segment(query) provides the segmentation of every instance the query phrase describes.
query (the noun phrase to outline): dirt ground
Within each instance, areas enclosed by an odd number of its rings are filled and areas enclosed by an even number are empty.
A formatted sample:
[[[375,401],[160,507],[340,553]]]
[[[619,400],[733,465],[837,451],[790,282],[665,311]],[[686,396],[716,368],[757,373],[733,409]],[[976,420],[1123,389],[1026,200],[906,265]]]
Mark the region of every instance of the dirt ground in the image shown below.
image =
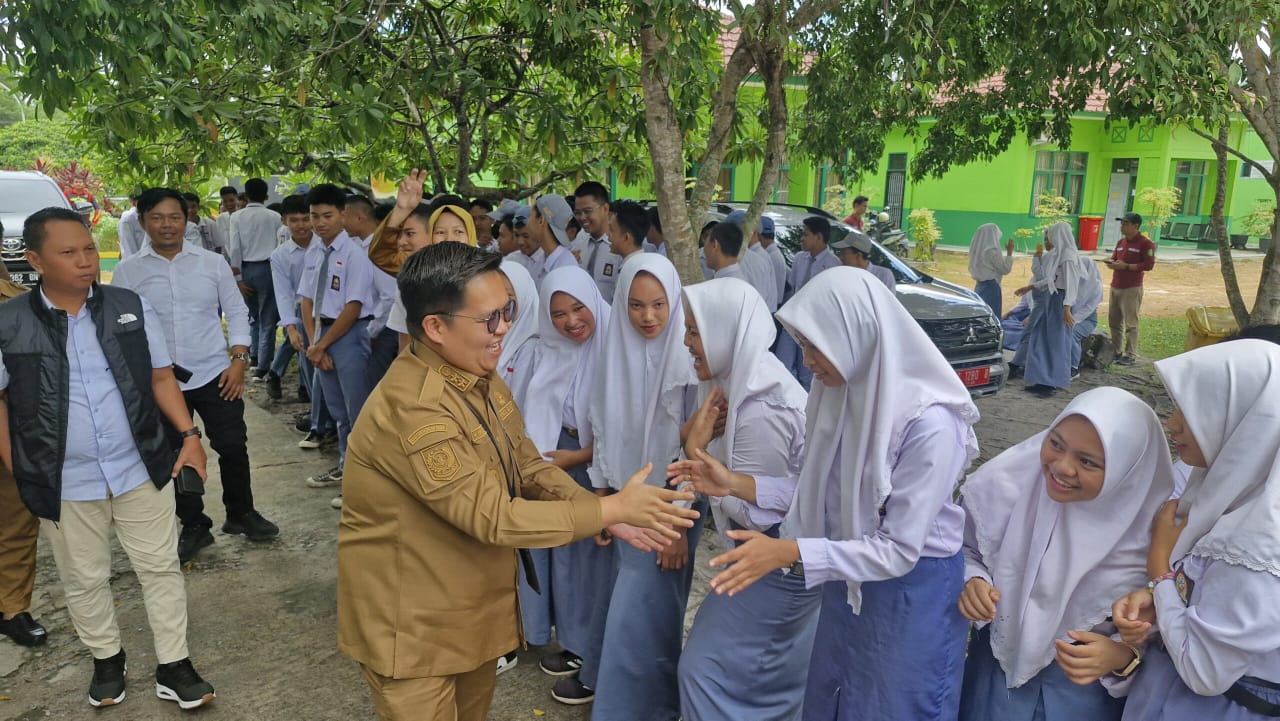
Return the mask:
[[[218,700],[197,717],[233,721],[339,721],[374,718],[367,691],[355,664],[337,652],[335,638],[335,549],[338,514],[328,506],[332,493],[305,488],[303,479],[332,465],[334,458],[298,449],[291,415],[303,406],[268,402],[261,386],[251,387],[247,412],[255,492],[260,510],[282,527],[279,540],[259,546],[215,530],[216,544],[202,552],[187,574],[190,648],[196,667],[217,688]],[[152,677],[155,660],[137,581],[117,545],[112,584],[131,672],[128,699],[119,708],[96,711],[87,704],[87,687],[92,671],[90,656],[74,635],[47,544],[41,543],[34,614],[51,632],[49,645],[31,651],[0,639],[0,721],[103,719],[149,721],[183,717],[175,705],[154,697]],[[1068,393],[1045,401],[1026,394],[1018,382],[979,404],[983,417],[978,429],[984,460],[1045,427],[1069,401]],[[492,721],[579,721],[589,718],[590,706],[573,708],[560,705],[548,694],[553,680],[537,671],[538,648],[522,653],[518,667],[500,677],[491,717]],[[1087,371],[1074,385],[1073,393],[1100,385],[1121,385],[1154,404],[1163,415],[1170,408],[1149,364],[1118,372]],[[697,553],[698,573],[686,623],[691,622],[711,578],[705,562],[719,550],[713,533],[705,533]],[[222,517],[217,466],[211,462],[208,511],[217,522]]]

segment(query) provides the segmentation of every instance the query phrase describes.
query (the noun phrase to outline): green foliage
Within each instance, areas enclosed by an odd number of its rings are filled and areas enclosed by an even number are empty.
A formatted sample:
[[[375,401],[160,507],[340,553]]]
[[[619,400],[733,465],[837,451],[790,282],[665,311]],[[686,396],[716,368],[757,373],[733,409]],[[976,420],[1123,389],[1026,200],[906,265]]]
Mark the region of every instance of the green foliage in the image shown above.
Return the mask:
[[[1014,235],[1017,241],[1017,247],[1021,250],[1028,250],[1038,242],[1048,227],[1069,218],[1069,204],[1066,198],[1043,192],[1037,199],[1037,203],[1034,214],[1040,221],[1032,228],[1020,228],[1014,231]]]
[[[118,219],[111,215],[103,214],[100,220],[94,227],[92,233],[96,244],[100,253],[119,252]]]
[[[908,217],[909,236],[915,245],[911,253],[911,260],[933,263],[934,258],[934,250],[942,235],[935,218],[934,212],[926,208],[916,208],[911,211]]]
[[[1258,201],[1248,214],[1236,221],[1240,229],[1250,236],[1261,238],[1270,238],[1272,233],[1276,207],[1274,202]]]
[[[1153,230],[1161,228],[1174,214],[1175,210],[1181,207],[1181,190],[1173,186],[1161,188],[1151,187],[1144,188],[1137,193],[1136,200],[1145,206],[1145,213],[1144,222],[1147,227]]]
[[[55,120],[35,119],[19,122],[0,128],[0,168],[11,169],[28,169],[41,159],[56,165],[65,165],[74,161],[83,161],[86,154],[84,148],[71,137],[73,132],[71,121],[64,117]]]

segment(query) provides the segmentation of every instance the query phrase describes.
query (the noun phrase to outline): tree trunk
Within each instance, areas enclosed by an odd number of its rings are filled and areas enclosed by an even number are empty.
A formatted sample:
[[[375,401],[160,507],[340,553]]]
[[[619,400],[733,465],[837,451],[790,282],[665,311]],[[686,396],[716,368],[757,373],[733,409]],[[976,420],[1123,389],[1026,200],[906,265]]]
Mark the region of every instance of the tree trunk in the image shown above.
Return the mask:
[[[1217,159],[1216,187],[1211,212],[1213,232],[1217,240],[1221,271],[1230,307],[1239,327],[1243,328],[1248,325],[1249,313],[1242,296],[1235,269],[1225,218],[1225,207],[1227,179],[1227,154],[1229,125],[1225,120],[1220,127],[1216,141],[1212,143]]]
[[[1277,206],[1273,220],[1271,235],[1271,245],[1265,257],[1257,294],[1253,310],[1249,318],[1249,325],[1268,325],[1280,322],[1280,256],[1277,252],[1277,239],[1280,239],[1280,177],[1273,179],[1272,188],[1276,197]]]
[[[744,232],[749,235],[756,227],[764,205],[768,202],[775,187],[784,158],[787,135],[788,118],[784,83],[786,75],[786,64],[784,58],[784,48],[765,48],[756,62],[764,79],[768,121],[766,146],[761,176],[756,187],[744,224]],[[744,242],[743,253],[748,248]]]

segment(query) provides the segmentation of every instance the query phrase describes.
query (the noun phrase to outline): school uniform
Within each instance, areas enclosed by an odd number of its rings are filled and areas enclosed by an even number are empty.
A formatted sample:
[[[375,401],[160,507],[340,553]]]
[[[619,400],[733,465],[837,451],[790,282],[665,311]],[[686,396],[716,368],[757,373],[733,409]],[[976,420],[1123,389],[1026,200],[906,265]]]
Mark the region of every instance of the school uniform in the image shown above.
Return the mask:
[[[302,277],[307,250],[313,245],[322,242],[314,235],[307,249],[297,245],[291,238],[274,251],[270,258],[277,304],[281,318],[278,325],[282,330],[294,326],[302,336],[305,350],[307,339],[306,324],[301,321],[301,306],[297,291]],[[305,352],[299,353],[287,339],[281,344],[271,370],[277,377],[282,377],[287,369],[290,358],[296,355],[298,360],[298,371],[300,382],[311,401],[311,432],[321,433],[332,430],[334,424],[324,403],[323,392],[318,382],[315,368],[306,357]]]
[[[749,283],[754,287],[764,300],[767,308],[771,314],[777,310],[781,297],[776,290],[777,283],[772,261],[769,257],[768,253],[761,244],[757,243],[747,246],[739,261]]]
[[[1013,258],[1001,249],[999,243],[1001,236],[1001,229],[994,224],[985,224],[977,229],[971,243],[968,260],[969,271],[976,284],[975,291],[997,316],[1001,316],[1003,299],[1001,279],[1012,271]]]
[[[797,539],[806,587],[821,588],[822,600],[802,713],[806,721],[905,719],[948,721],[957,715],[967,625],[956,606],[963,583],[962,545],[964,513],[952,500],[956,482],[978,451],[972,428],[979,416],[968,394],[937,349],[891,293],[869,275],[848,267],[823,271],[776,314],[790,334],[803,336],[829,359],[846,380],[839,388],[815,383],[807,405],[805,459],[795,497],[781,530],[782,537]],[[873,324],[856,322],[866,316],[879,320]]]
[[[526,261],[524,265],[532,277],[539,278],[545,275],[542,270],[546,260],[546,253],[539,247],[533,254],[525,255]]]
[[[608,235],[604,234],[598,238],[593,237],[583,229],[576,237],[571,246],[572,250],[577,251],[580,266],[591,274],[604,298],[613,299],[618,277],[621,271],[622,258],[612,252]]]
[[[231,266],[239,280],[255,292],[247,300],[252,328],[251,333],[250,354],[257,362],[259,371],[265,374],[275,354],[278,316],[269,260],[277,244],[277,234],[282,228],[280,215],[259,203],[251,203],[231,217],[228,255]]]
[[[780,246],[776,241],[768,245],[765,249],[769,256],[775,276],[778,292],[779,306],[786,297],[786,286],[788,274],[788,269],[784,255]]]
[[[328,245],[313,242],[305,256],[303,273],[299,282],[298,295],[312,301],[316,340],[320,339],[349,303],[360,303],[360,310],[356,321],[344,335],[326,348],[335,365],[333,370],[320,370],[318,374],[326,403],[338,429],[340,465],[345,461],[347,438],[371,390],[369,370],[371,353],[368,328],[378,303],[374,275],[377,271],[358,242],[353,240],[343,231]]]
[[[823,249],[817,256],[807,252],[796,253],[785,284],[790,288],[791,298],[813,278],[823,271],[840,266],[840,262],[830,250]],[[789,333],[784,333],[779,337],[775,352],[777,356],[806,389],[811,386],[812,373],[804,367],[801,349]]]
[[[740,263],[735,262],[714,271],[712,279],[717,279],[732,278],[746,282],[746,278]]]
[[[962,488],[967,519],[964,547],[966,581],[979,577],[1001,593],[994,622],[975,623],[966,661],[959,719],[963,721],[1119,721],[1124,704],[1122,691],[1097,681],[1084,687],[1071,682],[1057,662],[1055,642],[1074,630],[1112,636],[1116,629],[1108,620],[1114,600],[1145,584],[1151,520],[1173,490],[1172,466],[1160,420],[1142,400],[1117,388],[1103,387],[1078,395],[1046,430],[1010,448],[972,474]],[[1051,429],[1072,415],[1088,419],[1102,441],[1106,471],[1099,496],[1087,501],[1060,503],[1048,497],[1040,454]]]
[[[131,207],[122,213],[117,226],[118,232],[120,260],[124,260],[131,256],[136,254],[149,242],[138,215],[136,207]]]
[[[1071,335],[1063,320],[1063,308],[1074,306],[1078,292],[1079,259],[1070,229],[1064,222],[1050,227],[1048,231],[1054,244],[1054,249],[1045,253],[1037,262],[1033,262],[1033,308],[1025,334],[1012,364],[1023,367],[1026,386],[1065,388],[1070,387]]]
[[[774,537],[791,503],[803,459],[806,393],[768,349],[773,340],[774,322],[758,293],[744,282],[716,280],[684,289],[686,298],[700,328],[718,328],[722,333],[703,335],[704,357],[715,379],[699,384],[702,399],[717,385],[726,393],[728,412],[724,437],[711,442],[706,450],[733,471],[753,475],[756,491],[755,504],[734,497],[710,498],[710,509],[727,551],[739,545],[725,534],[730,528],[755,530]],[[704,721],[756,718],[799,719],[821,592],[806,588],[803,575],[777,570],[733,597],[709,593],[698,610],[679,662],[682,718]]]
[[[669,257],[667,250],[667,245],[665,242],[660,245],[652,243],[646,239],[642,244],[642,250],[645,252],[656,253],[661,255],[664,257]]]
[[[1079,262],[1080,270],[1077,296],[1072,311],[1077,324],[1071,329],[1072,340],[1070,369],[1075,370],[1079,368],[1082,354],[1082,342],[1096,330],[1098,321],[1097,311],[1104,294],[1104,288],[1099,270],[1092,258],[1080,257]]]

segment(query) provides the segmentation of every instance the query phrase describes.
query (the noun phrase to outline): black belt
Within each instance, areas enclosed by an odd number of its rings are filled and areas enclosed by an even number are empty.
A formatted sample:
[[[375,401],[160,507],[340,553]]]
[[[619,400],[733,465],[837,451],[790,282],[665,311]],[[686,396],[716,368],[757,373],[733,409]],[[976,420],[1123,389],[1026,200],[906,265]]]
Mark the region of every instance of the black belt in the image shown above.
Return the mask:
[[[252,261],[246,260],[242,261],[242,265],[251,264],[270,263],[270,258],[265,260],[256,261]]]
[[[1249,677],[1245,677],[1231,686],[1223,695],[1227,699],[1249,711],[1268,717],[1280,717],[1280,706],[1261,698],[1253,693],[1242,684],[1242,682],[1273,690],[1280,690],[1280,685],[1260,679]]]
[[[336,322],[336,319],[325,318],[320,318],[320,323],[322,327],[326,327],[330,326]],[[358,317],[357,321],[371,321],[373,318],[373,316],[363,316],[359,318]]]

